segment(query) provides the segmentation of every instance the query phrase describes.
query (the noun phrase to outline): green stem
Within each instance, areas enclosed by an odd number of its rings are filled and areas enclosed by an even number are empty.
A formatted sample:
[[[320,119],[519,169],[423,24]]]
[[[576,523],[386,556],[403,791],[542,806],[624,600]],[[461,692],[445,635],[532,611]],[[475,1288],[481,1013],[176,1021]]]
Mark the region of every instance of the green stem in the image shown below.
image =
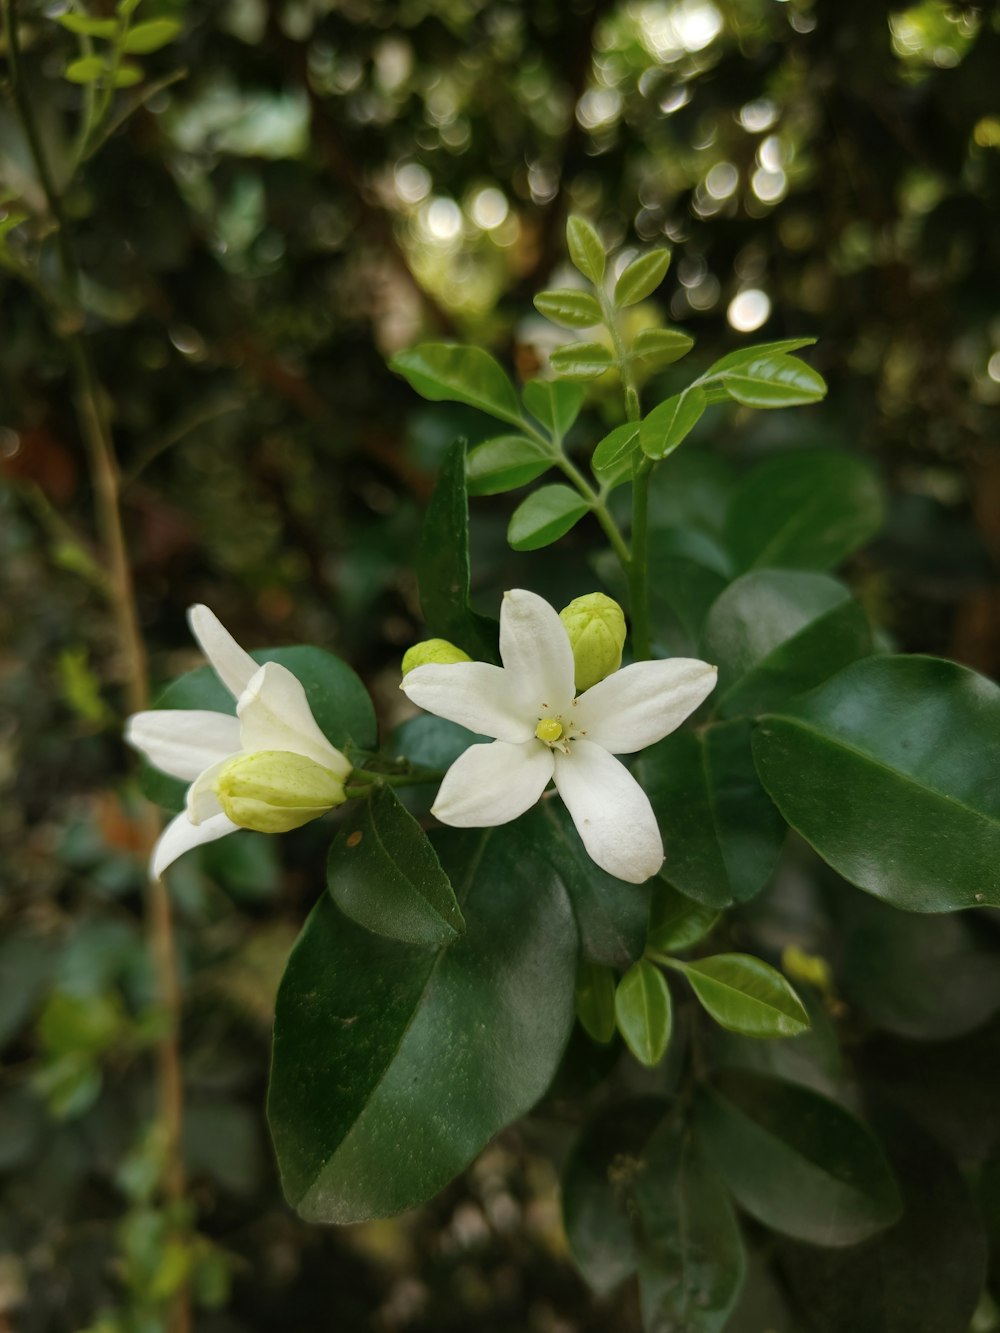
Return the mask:
[[[368,797],[374,788],[384,786],[404,788],[404,787],[421,785],[442,780],[445,775],[444,770],[415,770],[406,774],[386,774],[363,770],[355,770],[352,774],[355,782],[345,787],[345,796],[349,798]]]

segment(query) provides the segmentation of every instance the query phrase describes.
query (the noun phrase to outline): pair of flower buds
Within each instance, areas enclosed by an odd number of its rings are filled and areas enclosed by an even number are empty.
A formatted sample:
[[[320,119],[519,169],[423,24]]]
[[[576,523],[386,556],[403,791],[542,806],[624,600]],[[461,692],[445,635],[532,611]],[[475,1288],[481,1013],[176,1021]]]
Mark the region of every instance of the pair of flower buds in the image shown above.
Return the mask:
[[[449,642],[437,639],[418,644],[404,656],[402,690],[420,707],[494,740],[492,744],[472,744],[446,772],[432,811],[444,823],[462,827],[486,827],[507,823],[529,809],[553,780],[591,857],[609,873],[638,884],[657,872],[663,860],[662,841],[647,796],[615,755],[633,753],[672,732],[715,687],[716,668],[690,658],[640,662],[620,669],[626,624],[620,606],[600,592],[578,598],[560,613],[534,593],[516,589],[504,595],[500,620],[501,667],[475,662]],[[190,611],[191,630],[220,678],[237,700],[236,716],[200,710],[156,710],[131,717],[126,738],[162,771],[190,782],[184,811],[167,827],[154,852],[150,872],[157,877],[183,852],[243,827],[271,833],[290,831],[342,803],[351,764],[317,726],[301,684],[291,672],[274,662],[258,667],[205,606]]]

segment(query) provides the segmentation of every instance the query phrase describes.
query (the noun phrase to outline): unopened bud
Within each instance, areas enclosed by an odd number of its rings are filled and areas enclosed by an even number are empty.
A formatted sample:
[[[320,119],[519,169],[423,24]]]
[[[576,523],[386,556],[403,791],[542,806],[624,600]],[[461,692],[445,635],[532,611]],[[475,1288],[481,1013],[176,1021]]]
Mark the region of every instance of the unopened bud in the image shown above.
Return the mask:
[[[445,639],[435,638],[414,645],[403,655],[401,667],[403,677],[416,667],[432,664],[449,664],[472,661],[469,655]]]
[[[581,694],[620,667],[626,632],[624,615],[620,606],[611,598],[599,591],[575,599],[560,612],[560,618],[567,632],[572,648],[575,666],[575,690]]]
[[[223,768],[213,787],[226,815],[234,822],[242,827],[266,833],[287,832],[304,824],[345,802],[344,783],[334,772],[313,760],[290,751],[258,751],[235,756]]]

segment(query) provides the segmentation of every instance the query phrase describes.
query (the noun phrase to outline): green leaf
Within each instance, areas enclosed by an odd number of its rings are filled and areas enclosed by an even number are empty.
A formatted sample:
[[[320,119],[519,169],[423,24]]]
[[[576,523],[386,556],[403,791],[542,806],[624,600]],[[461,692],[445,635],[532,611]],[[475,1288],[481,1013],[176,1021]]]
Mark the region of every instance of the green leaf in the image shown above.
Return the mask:
[[[637,1179],[635,1189],[639,1259],[639,1280],[643,1325],[648,1330],[682,1330],[686,1333],[722,1333],[743,1284],[745,1264],[741,1230],[728,1193],[692,1134],[672,1118],[652,1137],[643,1155],[644,1169]]]
[[[741,371],[748,365],[768,357],[792,352],[815,344],[817,339],[813,337],[803,337],[776,341],[737,349],[727,354],[710,366],[703,378],[716,377],[726,372]]]
[[[83,14],[70,12],[54,16],[56,21],[64,28],[78,35],[87,36],[103,39],[114,39],[120,29],[117,21],[113,19],[97,19]]]
[[[615,975],[609,967],[583,960],[578,971],[575,996],[575,1011],[580,1023],[591,1038],[601,1044],[607,1044],[614,1038],[616,1028],[615,991]]]
[[[669,954],[687,951],[712,930],[719,917],[718,911],[691,900],[665,881],[659,879],[655,884],[650,907],[647,947],[660,953]]]
[[[688,389],[668,399],[650,412],[641,422],[640,440],[643,451],[651,458],[662,459],[674,451],[683,441],[697,423],[708,405],[704,391],[695,385]]]
[[[928,657],[885,657],[857,662],[803,698],[762,719],[754,736],[754,756],[762,781],[784,816],[842,876],[871,893],[906,911],[941,912],[982,905],[1000,906],[1000,792],[995,775],[1000,747],[1000,690],[994,683],[957,664]]]
[[[823,570],[832,568],[876,534],[883,522],[883,502],[880,487],[870,467],[860,459],[833,450],[811,450],[775,457],[753,469],[733,494],[726,520],[726,539],[740,568],[785,566]]]
[[[450,883],[429,840],[412,815],[407,812],[391,788],[383,787],[369,800],[357,801],[331,846],[327,863],[327,884],[336,904],[346,916],[374,933],[405,942],[438,947],[450,944],[466,929]]]
[[[577,492],[564,485],[554,484],[542,488],[528,496],[515,511],[510,520],[507,534],[510,545],[517,551],[535,550],[553,543],[567,533],[589,510],[590,506]]]
[[[134,62],[123,62],[115,69],[112,81],[115,88],[122,88],[134,86],[142,81],[145,76],[144,69]]]
[[[338,658],[319,649],[305,646],[255,650],[250,655],[257,663],[278,662],[292,672],[302,683],[317,725],[338,749],[373,749],[377,743],[377,725],[372,701],[362,682],[349,666]],[[166,688],[151,706],[156,709],[201,709],[235,715],[236,701],[209,666],[203,666],[181,677]],[[188,783],[162,773],[144,762],[140,772],[140,785],[147,798],[172,812],[182,811]]]
[[[520,426],[521,416],[516,393],[509,379],[499,364],[489,353],[477,347],[446,343],[425,343],[393,356],[389,366],[405,378],[418,393],[431,401],[457,401],[471,406],[509,423]]]
[[[631,471],[630,460],[639,448],[639,423],[627,422],[615,428],[598,443],[591,460],[591,468],[597,476],[603,478],[614,478],[621,470],[629,476]]]
[[[640,256],[626,267],[617,280],[614,291],[614,299],[617,306],[624,308],[635,304],[647,298],[658,288],[666,275],[671,259],[671,251],[663,246]]]
[[[758,570],[735,580],[710,608],[704,627],[704,653],[719,666],[719,682],[714,699],[715,710],[723,717],[754,715],[782,706],[786,699],[813,688],[849,664],[871,654],[871,632],[864,611],[843,585],[825,575],[781,570]]]
[[[644,370],[651,371],[673,363],[685,356],[694,347],[694,339],[683,331],[675,329],[654,328],[640,331],[633,342],[630,355],[635,360],[642,362]]]
[[[523,392],[523,401],[529,412],[548,429],[555,438],[561,440],[568,432],[576,420],[583,405],[585,390],[581,384],[558,380],[542,380],[537,379],[526,382]]]
[[[896,1222],[901,1206],[896,1182],[880,1147],[868,1128],[841,1106],[804,1087],[745,1072],[728,1072],[717,1077],[714,1086],[704,1086],[696,1104],[696,1123],[711,1160],[742,1207],[768,1227],[811,1244],[829,1246],[855,1245]]]
[[[178,20],[167,18],[157,18],[140,23],[129,29],[122,48],[127,54],[150,54],[169,44],[180,33],[182,25]]]
[[[603,315],[598,301],[591,293],[577,289],[553,289],[539,292],[534,298],[534,305],[538,312],[553,322],[572,328],[588,328],[603,323]]]
[[[567,246],[572,263],[582,274],[596,284],[602,283],[606,265],[606,252],[599,235],[593,225],[580,216],[572,216],[568,219],[566,231]]]
[[[720,909],[734,902],[748,901],[764,886],[774,869],[782,846],[786,826],[756,776],[750,745],[750,724],[743,721],[675,732],[640,754],[636,774],[651,800],[664,840],[667,858],[661,874],[682,893],[709,908]]]
[[[553,371],[560,376],[574,380],[588,380],[596,378],[605,373],[611,367],[613,360],[611,353],[603,344],[592,342],[576,342],[557,349],[550,355],[550,364]]]
[[[433,634],[454,643],[475,659],[498,662],[497,631],[495,622],[473,611],[470,604],[470,567],[464,442],[458,440],[446,454],[423,523],[417,557],[417,575],[422,609],[426,623]]]
[[[723,375],[722,384],[730,396],[743,405],[757,409],[780,408],[804,405],[819,401],[826,395],[827,387],[821,375],[798,358],[783,353],[759,358]]]
[[[672,1009],[670,993],[665,977],[654,964],[645,959],[640,959],[623,975],[615,994],[615,1009],[618,1027],[628,1047],[639,1062],[649,1067],[657,1065],[665,1054],[671,1033],[672,1021]]]
[[[744,1036],[760,1038],[794,1037],[808,1030],[810,1023],[808,1012],[782,973],[752,955],[732,953],[716,955],[693,962],[672,964],[684,973],[703,1007],[720,1026]]]
[[[393,732],[389,744],[390,757],[405,758],[415,765],[426,769],[446,769],[472,744],[484,738],[457,724],[428,713],[421,713],[401,723]]]
[[[465,463],[469,495],[491,495],[518,488],[531,482],[550,468],[554,461],[551,453],[537,441],[519,435],[504,435],[485,441],[471,450]]]
[[[572,1025],[577,945],[569,904],[546,859],[544,822],[536,811],[518,822],[517,832],[448,831],[435,841],[469,923],[465,935],[438,954],[371,934],[342,917],[328,893],[321,896],[293,952],[278,994],[268,1113],[286,1197],[306,1221],[348,1223],[394,1214],[429,1199],[462,1170],[497,1132],[529,1110],[550,1084]]]
[[[97,56],[85,56],[70,63],[64,71],[64,77],[69,81],[79,84],[88,84],[96,82],[106,76],[109,72],[109,68],[104,59]]]

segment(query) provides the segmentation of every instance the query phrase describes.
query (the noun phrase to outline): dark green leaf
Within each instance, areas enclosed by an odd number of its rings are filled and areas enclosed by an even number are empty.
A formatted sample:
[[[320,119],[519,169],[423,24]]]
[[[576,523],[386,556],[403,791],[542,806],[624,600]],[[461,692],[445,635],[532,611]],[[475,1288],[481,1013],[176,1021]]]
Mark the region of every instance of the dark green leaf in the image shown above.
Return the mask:
[[[137,24],[128,31],[123,46],[125,52],[131,54],[150,54],[170,43],[180,33],[182,25],[179,21],[168,18],[161,18],[150,20]]]
[[[639,423],[628,422],[614,429],[598,443],[591,460],[592,469],[600,478],[610,478],[622,471],[626,477],[631,473],[630,460],[639,447]]]
[[[476,659],[496,662],[498,658],[496,623],[473,611],[470,605],[470,568],[464,444],[459,440],[448,451],[424,519],[417,557],[417,575],[424,618],[431,632],[452,642]]]
[[[795,1037],[810,1027],[809,1017],[801,1001],[782,974],[758,958],[731,952],[673,966],[683,971],[703,1007],[720,1026],[744,1036],[760,1038]]]
[[[616,1029],[615,992],[615,975],[609,967],[583,960],[578,971],[575,998],[575,1006],[577,1017],[588,1035],[601,1044],[607,1044],[613,1039]]]
[[[730,396],[743,405],[761,409],[799,406],[821,401],[828,389],[821,375],[798,358],[783,353],[761,357],[723,375],[722,384]]]
[[[767,357],[796,351],[816,343],[816,337],[806,337],[781,340],[737,349],[729,353],[713,364],[705,374],[705,378],[718,376],[724,373],[743,369],[749,364]]]
[[[529,1110],[550,1083],[572,1024],[577,943],[569,904],[546,859],[547,825],[537,812],[519,822],[516,840],[507,831],[448,832],[437,841],[443,865],[457,889],[469,926],[462,938],[438,954],[371,934],[344,918],[324,893],[293,952],[278,995],[268,1115],[287,1198],[306,1220],[345,1223],[396,1213],[434,1196],[500,1129]]]
[[[520,551],[535,550],[553,543],[567,533],[589,510],[589,505],[577,492],[564,485],[554,484],[542,488],[528,496],[519,506],[512,516],[508,528],[508,540],[513,549]]]
[[[762,720],[754,736],[754,755],[763,783],[787,820],[849,881],[907,911],[941,912],[986,904],[1000,906],[1000,789],[995,778],[1000,742],[1000,688],[966,668],[930,657],[874,657],[850,666],[810,694]]]
[[[410,943],[438,947],[450,944],[466,927],[450,883],[429,840],[411,814],[406,811],[391,788],[383,787],[370,799],[357,802],[331,845],[327,865],[327,884],[337,906],[354,921],[377,934]]]
[[[540,292],[534,298],[534,307],[544,316],[555,323],[574,328],[588,328],[602,323],[603,317],[599,303],[591,293],[577,289],[553,289]]]
[[[843,585],[825,575],[783,570],[758,570],[739,578],[722,593],[709,611],[704,625],[704,652],[707,659],[719,665],[719,684],[713,701],[716,712],[725,717],[755,715],[782,705],[786,699],[813,688],[847,665],[871,653],[871,632],[863,610]]]
[[[418,767],[438,770],[447,768],[474,742],[485,739],[457,724],[428,713],[422,713],[403,722],[394,730],[389,743],[389,752],[392,757],[403,757]]]
[[[901,1208],[897,1186],[879,1145],[868,1129],[843,1107],[806,1088],[755,1074],[730,1072],[719,1076],[714,1087],[705,1086],[697,1101],[696,1120],[710,1158],[743,1208],[769,1227],[814,1245],[852,1246],[893,1224]]]
[[[655,884],[650,909],[647,943],[648,948],[663,954],[684,953],[711,931],[719,916],[718,911],[691,900],[665,881],[659,879]]]
[[[502,420],[516,425],[520,424],[521,416],[516,393],[508,377],[495,359],[481,348],[449,343],[424,343],[394,356],[389,365],[404,377],[419,394],[432,401],[457,401],[479,409]]]
[[[119,23],[113,19],[100,19],[78,13],[70,12],[54,16],[56,21],[64,28],[76,34],[104,39],[113,39],[119,31]]]
[[[635,360],[642,362],[642,368],[648,372],[673,363],[687,355],[694,345],[694,338],[680,330],[656,328],[639,331],[633,343],[630,355]]]
[[[466,463],[468,489],[469,495],[489,495],[504,492],[530,483],[550,468],[554,462],[551,453],[538,442],[524,436],[504,435],[481,443],[469,452]]]
[[[590,380],[598,377],[607,371],[612,365],[612,354],[603,344],[591,342],[579,342],[566,345],[554,351],[550,357],[551,368],[557,375],[573,380]]]
[[[70,63],[64,73],[64,77],[69,81],[80,84],[88,84],[96,82],[106,76],[109,72],[109,68],[103,59],[97,56],[85,56]]]
[[[671,453],[680,445],[700,419],[708,404],[703,390],[696,386],[692,387],[666,400],[646,416],[641,423],[640,440],[643,451],[651,458],[662,459]]]
[[[575,268],[597,285],[603,280],[606,263],[606,255],[603,243],[594,226],[580,216],[572,216],[568,219],[566,233],[568,251]]]
[[[535,380],[526,382],[523,392],[524,403],[530,413],[548,429],[553,436],[561,440],[568,432],[576,420],[583,405],[585,390],[581,384],[560,380]]]
[[[785,566],[819,570],[832,568],[877,533],[884,517],[881,490],[869,466],[861,460],[833,450],[811,450],[772,458],[754,469],[742,482],[733,496],[726,522],[726,539],[740,568]]]
[[[752,898],[770,877],[781,849],[786,826],[757,779],[750,748],[750,724],[737,721],[693,731],[678,731],[641,753],[636,772],[653,805],[664,839],[667,856],[662,875],[685,895],[708,907],[717,909]]]
[[[628,1047],[639,1062],[650,1067],[655,1066],[663,1058],[670,1038],[672,1023],[672,1009],[670,993],[666,980],[659,968],[645,959],[640,959],[625,974],[619,983],[615,995],[615,1009],[618,1027]]]
[[[653,293],[663,280],[669,267],[671,256],[671,251],[663,246],[642,255],[627,266],[617,279],[614,291],[614,300],[619,307],[624,308],[635,304],[645,299]]]
[[[668,528],[652,527],[647,540],[650,577],[650,608],[655,640],[670,645],[669,655],[700,656],[703,625],[709,610],[731,580],[726,554],[713,535],[695,528],[673,526]],[[686,637],[681,647],[674,647],[676,626],[679,622]]]

